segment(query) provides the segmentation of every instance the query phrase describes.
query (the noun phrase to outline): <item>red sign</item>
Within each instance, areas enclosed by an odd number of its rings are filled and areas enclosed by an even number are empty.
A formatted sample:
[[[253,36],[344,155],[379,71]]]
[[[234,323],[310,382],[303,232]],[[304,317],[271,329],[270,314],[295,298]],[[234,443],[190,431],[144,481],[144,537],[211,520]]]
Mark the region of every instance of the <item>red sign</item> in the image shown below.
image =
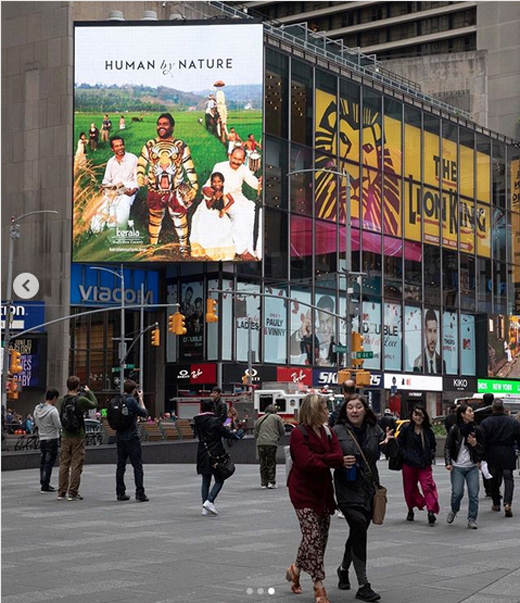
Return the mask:
[[[281,367],[277,367],[277,381],[284,382],[300,383],[300,384],[312,387],[313,383],[313,372],[311,368],[301,368]]]
[[[190,364],[190,384],[207,384],[216,383],[217,377],[217,364]]]

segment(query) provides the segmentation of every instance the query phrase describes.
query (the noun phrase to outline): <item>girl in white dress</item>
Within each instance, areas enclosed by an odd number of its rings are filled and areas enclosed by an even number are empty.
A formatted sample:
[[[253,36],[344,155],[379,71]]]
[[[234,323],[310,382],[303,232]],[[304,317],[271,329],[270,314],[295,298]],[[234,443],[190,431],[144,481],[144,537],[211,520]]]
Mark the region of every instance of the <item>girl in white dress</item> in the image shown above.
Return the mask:
[[[211,186],[202,188],[204,198],[199,205],[192,218],[190,240],[192,258],[202,258],[214,261],[232,261],[235,257],[235,246],[233,241],[231,222],[227,214],[234,203],[233,197],[229,194],[224,194],[224,176],[219,172],[214,172],[211,177]]]

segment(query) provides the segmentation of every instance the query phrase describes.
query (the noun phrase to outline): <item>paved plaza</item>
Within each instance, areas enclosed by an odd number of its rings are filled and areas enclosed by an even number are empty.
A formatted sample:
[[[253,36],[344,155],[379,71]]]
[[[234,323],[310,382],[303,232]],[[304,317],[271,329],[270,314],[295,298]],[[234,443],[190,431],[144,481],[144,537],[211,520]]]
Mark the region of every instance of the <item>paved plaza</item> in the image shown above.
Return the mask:
[[[298,525],[285,485],[276,490],[260,490],[257,465],[240,465],[217,499],[218,517],[201,517],[200,478],[192,465],[146,465],[145,483],[150,503],[116,502],[114,488],[114,465],[86,465],[81,488],[83,502],[57,501],[54,494],[40,494],[37,469],[2,473],[2,603],[68,602],[73,603],[269,603],[314,603],[310,578],[303,578],[303,595],[292,595],[284,578],[286,566],[293,561],[299,541]],[[443,466],[434,466],[442,510],[437,526],[428,527],[425,512],[417,513],[415,523],[407,523],[400,474],[389,472],[381,461],[382,482],[389,488],[389,508],[385,526],[372,526],[369,531],[369,579],[384,603],[520,603],[520,483],[517,475],[517,502],[512,520],[490,510],[491,502],[482,495],[478,531],[467,530],[465,505],[452,527],[445,522],[449,498],[449,476]],[[340,562],[347,532],[345,520],[333,517],[326,559],[326,585],[331,603],[354,601],[355,590],[338,591],[335,571]],[[284,466],[279,467],[279,482],[284,482]],[[56,468],[52,482],[58,482]]]

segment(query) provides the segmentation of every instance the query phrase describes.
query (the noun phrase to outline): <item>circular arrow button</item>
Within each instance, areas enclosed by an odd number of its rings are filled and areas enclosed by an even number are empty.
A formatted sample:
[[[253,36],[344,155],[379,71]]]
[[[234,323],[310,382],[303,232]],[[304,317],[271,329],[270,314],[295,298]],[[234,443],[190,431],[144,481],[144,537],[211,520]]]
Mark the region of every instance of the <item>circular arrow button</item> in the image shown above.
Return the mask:
[[[39,282],[36,276],[30,273],[22,273],[15,278],[13,282],[13,289],[15,293],[19,298],[24,299],[31,299],[38,293],[39,289]]]

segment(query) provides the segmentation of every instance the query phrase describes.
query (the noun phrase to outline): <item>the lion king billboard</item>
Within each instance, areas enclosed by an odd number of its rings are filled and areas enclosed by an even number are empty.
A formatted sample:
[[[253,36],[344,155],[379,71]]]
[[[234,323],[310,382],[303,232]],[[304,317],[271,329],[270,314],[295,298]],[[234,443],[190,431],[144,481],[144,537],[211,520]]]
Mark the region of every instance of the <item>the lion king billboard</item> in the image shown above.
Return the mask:
[[[263,62],[263,25],[255,23],[197,23],[109,24],[87,23],[75,25],[74,122],[73,261],[119,262],[124,261],[259,261],[263,256],[262,199]]]

